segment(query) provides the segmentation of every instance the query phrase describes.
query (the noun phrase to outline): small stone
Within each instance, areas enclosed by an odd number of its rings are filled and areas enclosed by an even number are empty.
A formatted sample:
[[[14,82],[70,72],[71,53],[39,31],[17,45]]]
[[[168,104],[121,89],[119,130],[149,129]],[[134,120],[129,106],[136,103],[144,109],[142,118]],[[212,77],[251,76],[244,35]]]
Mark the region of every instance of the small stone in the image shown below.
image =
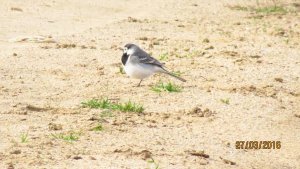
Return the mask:
[[[151,43],[154,45],[159,45],[159,41],[157,40],[155,40]]]
[[[21,150],[15,150],[11,152],[9,153],[11,154],[21,154]]]
[[[27,110],[41,112],[41,111],[45,111],[49,110],[49,108],[45,108],[32,105],[27,105],[26,108]]]
[[[241,41],[245,41],[245,37],[239,37],[239,39],[237,40]]]
[[[210,50],[215,48],[212,46],[208,46],[210,47],[205,48],[205,50]]]
[[[79,156],[74,156],[73,159],[78,160],[83,158]]]
[[[283,30],[281,30],[276,33],[274,34],[280,36],[284,36],[285,35],[285,31]]]
[[[152,153],[150,151],[146,150],[143,150],[139,153],[142,155],[142,159],[145,160],[151,158]]]
[[[128,22],[138,22],[138,19],[130,17],[128,17],[127,21],[128,19]]]
[[[275,81],[282,83],[283,81],[283,79],[281,78],[274,78]]]
[[[14,169],[14,167],[12,163],[8,164],[8,165],[7,169]]]
[[[219,157],[224,163],[232,165],[236,165],[236,163],[232,161],[225,159],[221,157]]]
[[[199,164],[202,165],[207,165],[209,163],[205,158],[204,160],[203,158],[199,160]]]
[[[91,161],[92,160],[96,160],[96,158],[92,156],[90,156]]]
[[[223,142],[226,147],[230,147],[230,142],[224,141],[226,142]]]
[[[294,114],[295,117],[300,118],[300,114]]]
[[[252,55],[249,57],[257,59],[263,57],[259,55]]]
[[[195,107],[187,114],[196,115],[199,117],[209,117],[213,115],[213,112],[207,108],[203,110],[199,107]]]
[[[189,51],[191,49],[189,48],[184,48],[184,51]]]
[[[190,113],[192,114],[196,114],[200,117],[204,117],[204,112],[200,109],[202,108],[196,107],[192,109]]]
[[[48,127],[49,125],[49,130],[62,130],[62,125],[61,124],[49,123]]]
[[[151,43],[147,46],[151,49],[153,48],[153,44]]]
[[[93,121],[99,121],[101,118],[100,119],[99,115],[94,115],[88,120]]]
[[[146,37],[140,37],[136,39],[139,40],[147,41],[149,39]]]
[[[206,39],[203,39],[203,43],[209,43],[210,42],[208,38],[204,38]]]
[[[205,158],[209,158],[209,155],[204,153],[203,149],[202,151],[198,151],[192,150],[194,151],[187,151],[188,153],[194,156],[199,156]]]
[[[22,12],[24,11],[20,8],[16,7],[11,7],[12,12],[13,11],[17,11]]]
[[[15,53],[13,53],[13,56],[17,56],[17,54]]]

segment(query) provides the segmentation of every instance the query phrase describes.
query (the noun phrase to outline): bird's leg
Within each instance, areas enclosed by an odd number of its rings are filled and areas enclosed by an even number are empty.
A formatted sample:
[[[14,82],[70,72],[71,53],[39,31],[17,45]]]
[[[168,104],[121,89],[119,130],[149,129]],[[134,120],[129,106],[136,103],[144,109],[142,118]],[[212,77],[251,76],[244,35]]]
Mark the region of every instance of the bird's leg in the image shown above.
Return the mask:
[[[140,87],[140,85],[143,80],[142,78],[137,86],[138,87]]]

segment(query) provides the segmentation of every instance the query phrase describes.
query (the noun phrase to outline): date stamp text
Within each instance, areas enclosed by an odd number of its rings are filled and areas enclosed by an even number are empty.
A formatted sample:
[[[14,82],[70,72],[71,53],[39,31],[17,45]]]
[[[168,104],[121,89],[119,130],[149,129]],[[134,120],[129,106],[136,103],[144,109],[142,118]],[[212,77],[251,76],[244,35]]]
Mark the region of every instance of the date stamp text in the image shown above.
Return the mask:
[[[280,149],[281,147],[281,141],[236,141],[235,147],[237,148],[235,149]]]

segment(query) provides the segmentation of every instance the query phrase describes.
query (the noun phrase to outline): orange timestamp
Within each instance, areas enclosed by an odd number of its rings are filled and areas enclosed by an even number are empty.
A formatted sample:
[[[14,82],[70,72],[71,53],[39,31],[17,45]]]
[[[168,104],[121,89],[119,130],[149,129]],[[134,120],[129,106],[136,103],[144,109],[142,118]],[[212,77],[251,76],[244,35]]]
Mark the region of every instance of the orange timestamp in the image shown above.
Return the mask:
[[[235,147],[237,148],[235,149],[281,149],[281,141],[236,141]]]

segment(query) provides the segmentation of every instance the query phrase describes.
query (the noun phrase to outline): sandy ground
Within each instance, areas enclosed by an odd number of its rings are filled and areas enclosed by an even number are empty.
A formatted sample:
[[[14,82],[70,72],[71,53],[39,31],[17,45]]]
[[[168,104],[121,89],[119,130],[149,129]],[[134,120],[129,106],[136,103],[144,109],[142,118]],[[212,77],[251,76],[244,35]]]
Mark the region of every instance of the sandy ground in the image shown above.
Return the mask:
[[[124,168],[135,169],[156,167],[177,169],[192,168],[284,168],[289,169],[300,168],[300,30],[299,1],[291,1],[283,3],[288,7],[293,7],[294,12],[278,15],[261,15],[251,12],[230,9],[228,6],[241,5],[255,5],[254,1],[228,1],[186,0],[182,1],[160,0],[95,1],[91,0],[15,1],[3,0],[0,4],[0,145],[0,168]],[[183,72],[181,76],[188,80],[185,84],[163,75],[155,75],[144,81],[142,87],[135,87],[139,80],[131,79],[119,72],[121,52],[118,48],[129,42],[134,42],[158,58],[159,54],[168,53],[169,58],[165,62],[168,69]],[[113,111],[110,116],[100,120],[104,127],[103,131],[90,131],[98,122],[103,110],[83,108],[80,102],[103,97],[123,102],[130,100],[143,105],[146,110],[142,114]],[[237,150],[234,143],[240,140],[258,140],[281,141],[282,145],[281,149],[261,150]],[[172,81],[184,89],[181,93],[157,93],[149,89],[159,81]],[[79,140],[70,142],[53,137],[58,134],[64,134],[74,132],[79,134]],[[22,142],[21,137],[27,134],[27,141]],[[156,164],[149,162],[149,157],[153,158]],[[43,36],[48,38],[39,40],[37,36]],[[228,100],[227,104],[220,100]],[[200,111],[194,111],[197,107]]]

